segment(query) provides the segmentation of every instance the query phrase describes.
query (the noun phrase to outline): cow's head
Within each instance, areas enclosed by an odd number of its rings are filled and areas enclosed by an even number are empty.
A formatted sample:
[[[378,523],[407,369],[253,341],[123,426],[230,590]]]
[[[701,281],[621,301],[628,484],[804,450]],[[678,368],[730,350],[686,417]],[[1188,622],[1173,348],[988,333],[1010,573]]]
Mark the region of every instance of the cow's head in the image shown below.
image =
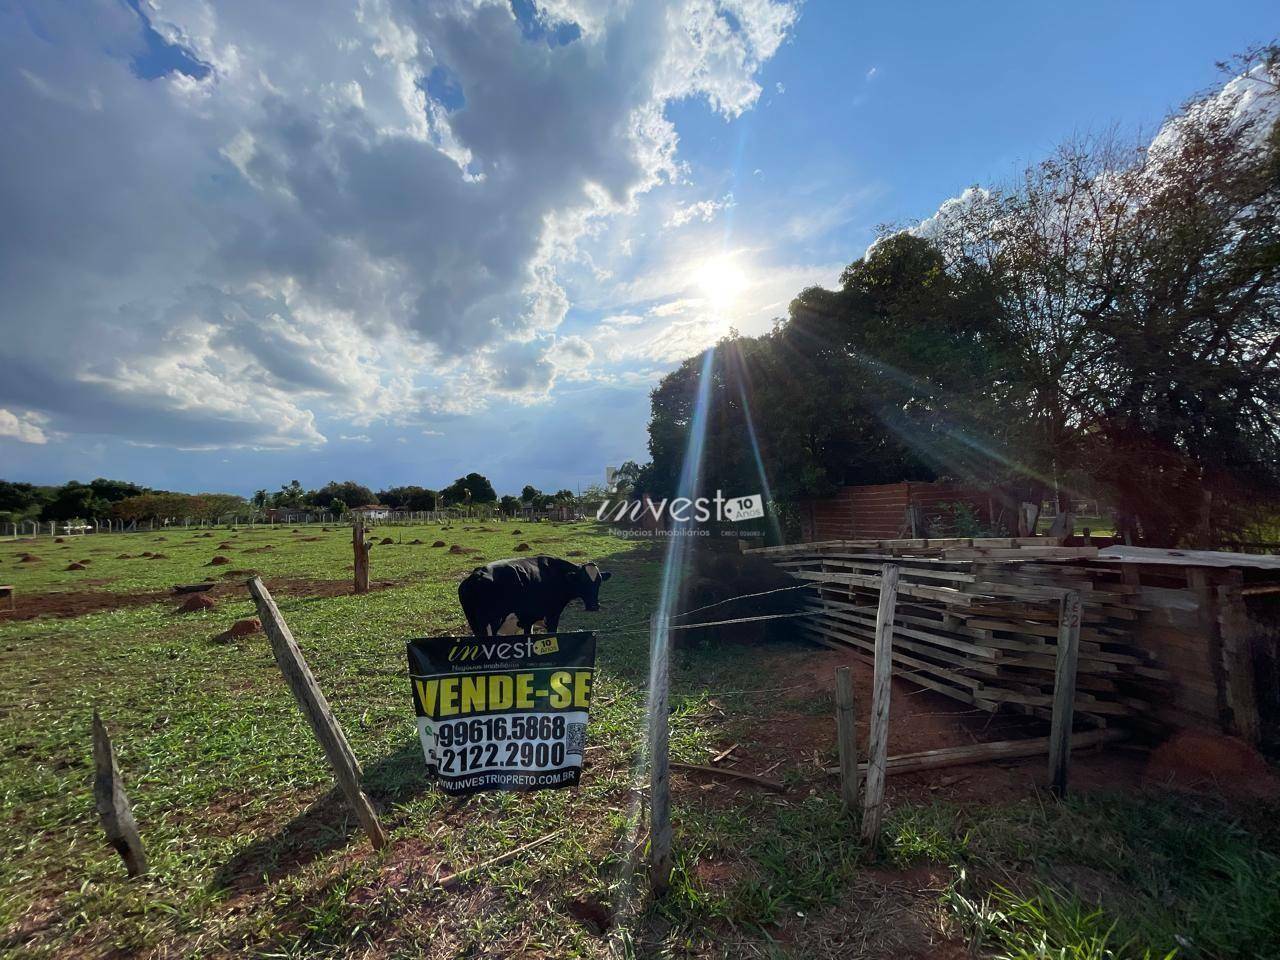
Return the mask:
[[[599,595],[600,585],[612,575],[608,572],[601,572],[595,562],[588,562],[579,567],[574,576],[578,590],[578,594],[584,602],[585,610],[594,612],[599,610]]]

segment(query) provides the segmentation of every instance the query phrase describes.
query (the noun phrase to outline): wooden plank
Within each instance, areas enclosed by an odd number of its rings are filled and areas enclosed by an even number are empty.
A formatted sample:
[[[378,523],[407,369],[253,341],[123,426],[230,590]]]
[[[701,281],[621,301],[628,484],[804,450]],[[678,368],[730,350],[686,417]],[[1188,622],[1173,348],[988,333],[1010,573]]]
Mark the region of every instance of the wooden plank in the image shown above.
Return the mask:
[[[650,841],[649,862],[651,887],[655,895],[662,895],[669,887],[673,867],[671,819],[668,700],[669,696],[669,637],[656,615],[650,615],[650,686],[649,709],[650,787]]]
[[[1240,585],[1224,585],[1216,587],[1217,625],[1221,640],[1221,653],[1227,704],[1230,714],[1232,732],[1255,747],[1260,741],[1260,718],[1256,693],[1255,674],[1249,635],[1248,616]]]
[[[94,792],[96,809],[109,843],[121,857],[129,877],[136,877],[146,873],[147,863],[136,822],[121,777],[113,745],[96,708],[92,717],[92,738],[95,769]]]
[[[340,789],[376,850],[386,845],[386,836],[368,798],[362,790],[360,782],[362,771],[339,724],[308,666],[287,624],[260,578],[254,577],[247,584],[278,665],[298,704],[326,755]]]
[[[882,815],[892,676],[892,659],[893,625],[898,583],[898,566],[886,563],[880,581],[880,598],[876,624],[873,683],[873,697],[862,828],[862,841],[871,847],[878,846]]]
[[[369,546],[365,539],[365,532],[363,519],[359,519],[353,525],[353,578],[354,582],[353,589],[356,594],[363,594],[368,592],[369,580]]]
[[[672,761],[669,766],[674,769],[698,773],[720,778],[740,780],[751,783],[776,793],[783,793],[786,789],[785,785],[778,781],[730,768],[701,765]]]
[[[835,672],[836,721],[842,804],[846,812],[856,809],[859,787],[859,777],[855,717],[854,695],[850,667],[840,667]]]
[[[1067,788],[1074,706],[1076,695],[1076,681],[1081,613],[1080,593],[1068,592],[1062,599],[1057,663],[1056,663],[1050,738],[1050,758],[1049,767],[1051,788],[1060,796],[1064,796]]]

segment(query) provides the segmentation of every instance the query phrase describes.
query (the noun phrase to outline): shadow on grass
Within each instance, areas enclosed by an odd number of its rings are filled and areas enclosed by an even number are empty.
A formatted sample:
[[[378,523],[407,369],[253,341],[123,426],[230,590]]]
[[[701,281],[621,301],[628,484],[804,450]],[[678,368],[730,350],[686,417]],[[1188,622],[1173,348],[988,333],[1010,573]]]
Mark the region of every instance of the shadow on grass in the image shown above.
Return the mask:
[[[263,885],[304,867],[329,852],[345,845],[360,832],[354,815],[340,791],[334,787],[271,836],[251,842],[217,870],[210,884],[210,890],[242,892]],[[419,741],[414,737],[364,770],[363,784],[376,809],[381,810],[389,804],[404,802],[430,789]]]

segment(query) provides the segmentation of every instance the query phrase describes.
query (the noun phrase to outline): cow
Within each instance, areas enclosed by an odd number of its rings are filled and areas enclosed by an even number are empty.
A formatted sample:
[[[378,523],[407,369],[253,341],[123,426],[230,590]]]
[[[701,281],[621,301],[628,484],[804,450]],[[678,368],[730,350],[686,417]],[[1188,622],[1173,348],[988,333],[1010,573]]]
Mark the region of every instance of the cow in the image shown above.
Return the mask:
[[[580,566],[564,559],[543,555],[533,557],[499,560],[477,568],[459,584],[458,596],[469,626],[477,638],[498,634],[503,624],[512,613],[526,638],[531,634],[533,625],[541,619],[548,633],[555,633],[564,608],[573,600],[582,599],[587,611],[599,611],[599,586],[612,575],[608,572],[601,572],[595,563],[589,562]]]

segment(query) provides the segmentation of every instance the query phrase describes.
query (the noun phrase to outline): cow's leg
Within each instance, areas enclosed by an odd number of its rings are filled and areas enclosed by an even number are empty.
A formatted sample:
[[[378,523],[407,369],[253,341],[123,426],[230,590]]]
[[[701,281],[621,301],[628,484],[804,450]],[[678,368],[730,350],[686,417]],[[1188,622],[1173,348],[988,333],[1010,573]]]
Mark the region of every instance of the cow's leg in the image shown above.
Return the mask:
[[[550,614],[544,618],[545,628],[548,635],[557,632],[560,615],[558,614]]]

